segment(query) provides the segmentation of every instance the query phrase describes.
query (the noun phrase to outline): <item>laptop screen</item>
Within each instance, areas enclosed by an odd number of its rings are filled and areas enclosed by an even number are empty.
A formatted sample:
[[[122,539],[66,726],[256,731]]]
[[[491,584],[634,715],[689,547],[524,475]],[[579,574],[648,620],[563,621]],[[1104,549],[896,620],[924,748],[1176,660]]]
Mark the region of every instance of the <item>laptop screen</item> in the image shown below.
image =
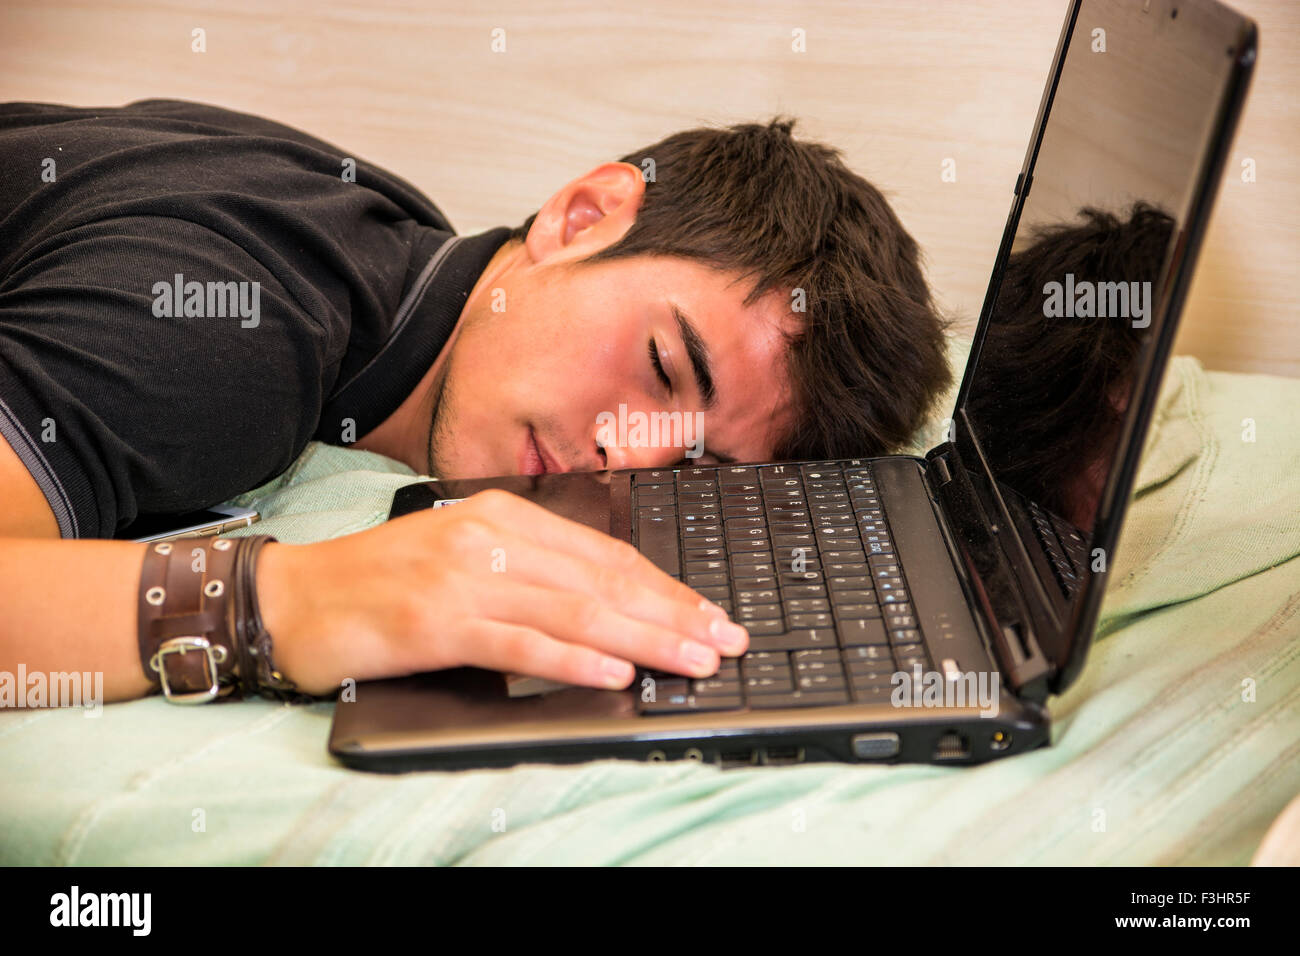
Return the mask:
[[[1066,26],[1068,45],[1035,160],[1022,190],[1022,204],[1000,280],[990,289],[982,335],[963,387],[958,419],[977,445],[1011,512],[1021,511],[1023,539],[1046,550],[1047,585],[1055,584],[1065,605],[1081,597],[1103,493],[1120,464],[1125,417],[1142,386],[1143,358],[1166,320],[1160,308],[1186,249],[1188,220],[1232,70],[1238,17],[1217,4],[1163,0],[1083,0],[1073,23]],[[1059,633],[1038,636],[1049,659],[1063,659]]]

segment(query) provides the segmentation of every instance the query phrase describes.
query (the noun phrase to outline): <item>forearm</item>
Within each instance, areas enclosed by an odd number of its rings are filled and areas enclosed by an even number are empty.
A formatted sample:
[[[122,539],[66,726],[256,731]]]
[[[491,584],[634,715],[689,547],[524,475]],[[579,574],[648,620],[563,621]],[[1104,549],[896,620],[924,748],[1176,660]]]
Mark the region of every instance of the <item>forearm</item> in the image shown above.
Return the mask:
[[[131,542],[89,540],[71,541],[0,538],[0,671],[16,674],[20,663],[28,673],[79,672],[103,672],[105,701],[132,699],[146,695],[152,687],[142,672],[137,641],[137,612],[138,586],[145,545]]]

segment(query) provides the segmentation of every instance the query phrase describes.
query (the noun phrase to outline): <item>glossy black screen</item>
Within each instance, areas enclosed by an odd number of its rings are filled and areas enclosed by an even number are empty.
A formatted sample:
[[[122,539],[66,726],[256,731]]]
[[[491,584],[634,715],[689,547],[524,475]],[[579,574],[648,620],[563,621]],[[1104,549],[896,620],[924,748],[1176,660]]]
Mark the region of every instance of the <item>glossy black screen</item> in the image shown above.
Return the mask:
[[[1159,307],[1183,240],[1189,206],[1231,69],[1230,25],[1213,7],[1155,0],[1085,0],[1076,18],[1010,251],[963,401],[966,420],[998,484],[1086,534],[1093,531],[1100,495],[1117,463],[1121,430],[1135,389],[1142,349],[1160,330]]]

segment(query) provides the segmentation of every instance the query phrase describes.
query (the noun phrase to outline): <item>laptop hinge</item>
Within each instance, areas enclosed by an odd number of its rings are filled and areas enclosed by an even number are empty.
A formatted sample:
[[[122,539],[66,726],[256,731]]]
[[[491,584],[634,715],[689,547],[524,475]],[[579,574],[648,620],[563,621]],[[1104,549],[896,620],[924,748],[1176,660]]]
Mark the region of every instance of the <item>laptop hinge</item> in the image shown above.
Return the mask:
[[[933,469],[932,486],[937,487],[944,485],[951,481],[952,476],[947,461],[942,455],[938,455],[930,460],[931,469]]]
[[[1046,701],[1052,666],[1037,643],[1031,617],[998,538],[1001,529],[987,518],[987,509],[953,443],[944,443],[926,453],[925,481],[934,502],[947,547],[989,653],[997,663],[1006,681],[1023,697],[1038,702]]]

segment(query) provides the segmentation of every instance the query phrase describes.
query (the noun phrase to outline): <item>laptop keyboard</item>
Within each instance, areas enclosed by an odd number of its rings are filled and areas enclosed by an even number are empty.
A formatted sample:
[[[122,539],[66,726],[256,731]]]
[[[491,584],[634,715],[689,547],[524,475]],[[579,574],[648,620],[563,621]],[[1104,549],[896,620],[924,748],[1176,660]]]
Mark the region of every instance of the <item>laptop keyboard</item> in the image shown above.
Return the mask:
[[[1026,501],[1030,518],[1035,534],[1047,557],[1058,585],[1067,599],[1072,599],[1079,589],[1087,566],[1087,546],[1081,535],[1067,524],[1032,501]]]
[[[931,667],[868,463],[858,460],[792,465],[728,466],[635,472],[633,476],[633,518],[637,546],[654,564],[726,609],[750,634],[749,651],[740,659],[724,659],[716,675],[701,680],[645,669],[638,675],[639,707],[644,714],[792,707],[890,700],[893,672]]]

